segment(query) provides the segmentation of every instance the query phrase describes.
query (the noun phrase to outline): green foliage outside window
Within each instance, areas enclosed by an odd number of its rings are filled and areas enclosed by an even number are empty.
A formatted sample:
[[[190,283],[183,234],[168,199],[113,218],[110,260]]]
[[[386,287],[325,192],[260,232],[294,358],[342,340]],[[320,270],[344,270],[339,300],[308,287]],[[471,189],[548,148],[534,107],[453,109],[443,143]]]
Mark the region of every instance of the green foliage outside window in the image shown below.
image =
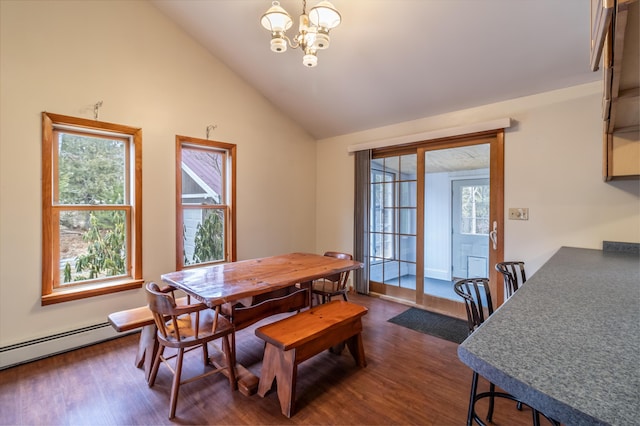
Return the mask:
[[[90,212],[90,227],[83,235],[83,239],[87,244],[87,252],[76,257],[76,273],[81,274],[73,277],[73,281],[78,281],[98,278],[104,275],[109,276],[115,276],[124,274],[126,270],[125,234],[123,215],[118,212]],[[103,216],[103,221],[113,222],[113,228],[101,232],[99,224],[99,216]],[[71,267],[68,262],[65,266],[64,277],[65,282],[71,282]],[[89,275],[82,275],[84,273]]]
[[[126,172],[125,168],[126,154],[126,143],[117,139],[62,133],[58,144],[58,204],[63,205],[123,205],[125,201]],[[60,217],[60,225],[62,229],[82,232],[82,239],[86,244],[86,251],[75,256],[75,269],[76,275],[72,274],[72,265],[68,262],[64,265],[63,276],[64,282],[79,281],[107,276],[123,275],[126,271],[126,244],[125,215],[123,210],[65,210]]]
[[[59,143],[59,204],[120,204],[124,203],[125,174],[125,143],[116,139],[99,138],[67,134],[63,134]]]
[[[485,235],[489,233],[489,213],[490,191],[489,185],[473,185],[471,186],[463,186],[461,194],[462,199],[461,226],[461,231],[465,234],[472,234]]]
[[[200,263],[224,259],[224,232],[222,212],[214,211],[207,214],[201,224],[198,224],[194,241],[195,247],[193,258],[193,263]]]

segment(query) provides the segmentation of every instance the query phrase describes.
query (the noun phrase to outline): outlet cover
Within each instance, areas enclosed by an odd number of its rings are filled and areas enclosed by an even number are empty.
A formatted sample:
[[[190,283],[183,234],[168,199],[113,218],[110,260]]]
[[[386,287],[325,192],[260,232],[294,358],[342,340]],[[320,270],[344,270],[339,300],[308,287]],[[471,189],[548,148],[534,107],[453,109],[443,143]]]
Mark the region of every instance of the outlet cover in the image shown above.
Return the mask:
[[[509,214],[509,219],[512,220],[528,220],[529,216],[529,213],[528,208],[509,208],[508,212]]]

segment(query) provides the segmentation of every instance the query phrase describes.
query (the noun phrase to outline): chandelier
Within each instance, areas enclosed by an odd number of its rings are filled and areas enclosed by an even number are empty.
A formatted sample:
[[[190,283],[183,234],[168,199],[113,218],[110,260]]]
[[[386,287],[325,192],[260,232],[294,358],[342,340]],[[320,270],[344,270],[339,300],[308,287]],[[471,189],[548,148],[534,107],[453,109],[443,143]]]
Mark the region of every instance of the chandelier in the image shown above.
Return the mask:
[[[329,31],[339,25],[341,21],[341,15],[329,1],[321,1],[306,13],[306,0],[303,0],[303,7],[299,22],[299,29],[297,34],[291,39],[286,35],[286,31],[291,27],[293,22],[291,17],[285,9],[281,7],[279,1],[273,1],[271,8],[261,17],[261,23],[264,28],[271,32],[271,50],[278,53],[287,51],[287,44],[293,49],[300,47],[304,53],[303,64],[308,67],[315,67],[318,61],[317,56],[317,51],[327,49],[330,41]]]

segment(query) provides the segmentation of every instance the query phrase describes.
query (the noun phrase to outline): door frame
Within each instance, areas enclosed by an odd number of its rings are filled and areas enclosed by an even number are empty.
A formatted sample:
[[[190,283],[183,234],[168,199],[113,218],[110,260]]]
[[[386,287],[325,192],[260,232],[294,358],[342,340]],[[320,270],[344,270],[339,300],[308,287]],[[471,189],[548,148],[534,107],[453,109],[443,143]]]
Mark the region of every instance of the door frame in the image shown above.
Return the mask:
[[[434,297],[424,294],[424,205],[425,175],[424,156],[425,152],[435,150],[461,147],[489,143],[490,149],[490,163],[489,167],[490,189],[490,225],[496,222],[497,240],[495,250],[490,240],[489,247],[489,270],[490,288],[495,307],[500,306],[504,300],[504,289],[502,285],[498,285],[498,273],[492,265],[503,261],[504,248],[504,129],[494,130],[413,143],[401,146],[382,148],[374,150],[376,156],[395,155],[405,154],[409,152],[416,152],[418,157],[417,166],[417,216],[416,279],[415,301],[399,300],[405,303],[424,307],[430,310],[456,316],[462,318],[467,318],[463,303]],[[388,294],[395,298],[400,295]]]

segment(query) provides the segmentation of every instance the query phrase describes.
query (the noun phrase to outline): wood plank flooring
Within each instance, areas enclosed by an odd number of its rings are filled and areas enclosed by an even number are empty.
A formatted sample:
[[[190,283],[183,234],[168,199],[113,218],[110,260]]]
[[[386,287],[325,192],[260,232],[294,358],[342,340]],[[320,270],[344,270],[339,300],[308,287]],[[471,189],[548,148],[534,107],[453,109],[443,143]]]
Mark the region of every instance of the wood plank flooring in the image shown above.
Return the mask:
[[[281,415],[276,393],[273,389],[264,399],[256,395],[249,397],[230,390],[225,377],[217,375],[181,386],[175,424],[273,425],[286,424],[401,425],[465,425],[472,372],[457,359],[457,344],[386,322],[408,308],[404,305],[367,296],[351,295],[349,300],[369,307],[369,313],[363,317],[363,337],[367,363],[367,368],[357,368],[346,350],[340,357],[326,351],[301,364],[298,371],[297,412],[290,420]],[[27,364],[0,371],[0,425],[147,425],[173,424],[167,419],[171,375],[165,367],[161,365],[155,387],[148,388],[143,371],[134,367],[138,333]],[[237,333],[238,361],[259,375],[264,343],[254,335],[254,329],[265,321]],[[513,402],[497,403],[494,423],[500,425],[531,425],[530,410],[517,411]],[[184,374],[191,374],[200,363],[201,351],[194,351],[186,356]],[[480,389],[489,388],[482,379]]]

